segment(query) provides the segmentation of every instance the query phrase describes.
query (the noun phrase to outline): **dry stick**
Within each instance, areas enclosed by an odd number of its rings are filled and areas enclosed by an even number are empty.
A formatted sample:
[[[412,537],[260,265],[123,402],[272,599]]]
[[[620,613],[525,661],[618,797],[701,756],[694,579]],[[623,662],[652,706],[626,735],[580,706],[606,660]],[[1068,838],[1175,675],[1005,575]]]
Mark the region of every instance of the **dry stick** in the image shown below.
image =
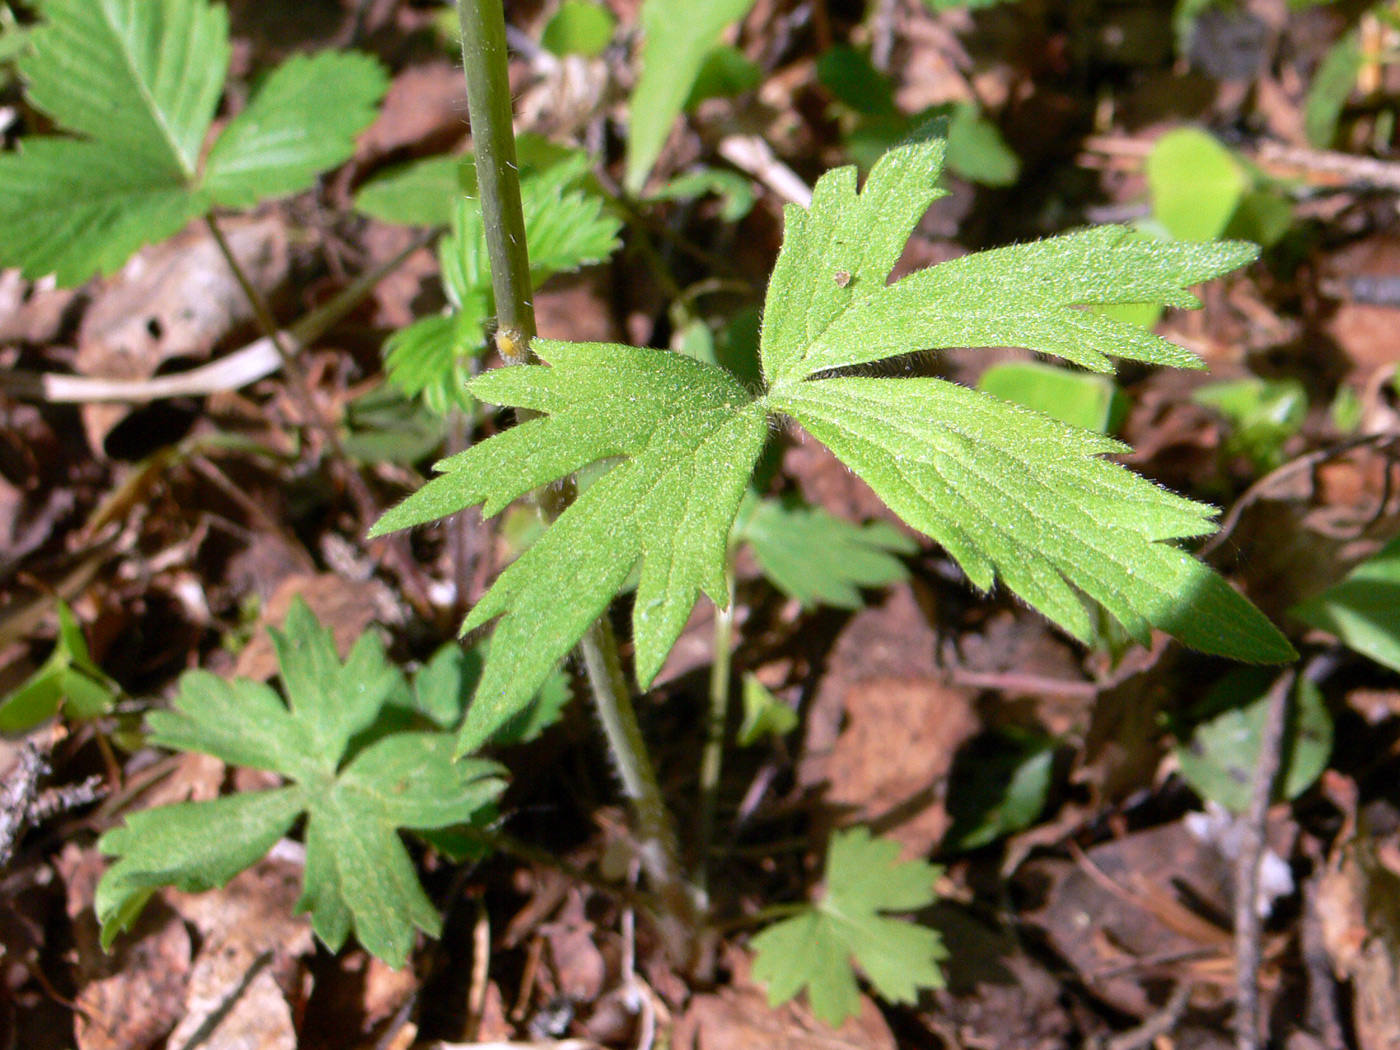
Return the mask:
[[[282,362],[271,339],[264,337],[211,363],[184,372],[141,380],[125,380],[17,370],[0,371],[0,389],[13,396],[56,403],[121,402],[141,403],[166,398],[208,394],[240,388],[277,372]],[[355,280],[329,300],[281,333],[284,342],[297,347],[313,342],[356,308],[379,282],[403,264],[415,251],[430,244],[441,232],[435,229],[421,232],[398,254]]]
[[[459,0],[459,12],[473,145],[498,324],[495,344],[508,364],[526,363],[531,357],[529,342],[535,333],[529,262],[521,200],[508,75],[506,34],[501,0]],[[695,910],[693,894],[680,875],[675,830],[641,736],[632,699],[606,615],[587,632],[579,644],[594,703],[625,793],[631,801],[643,867],[665,906],[658,918],[669,954],[678,960],[689,961]],[[571,487],[545,489],[537,500],[544,517],[552,520],[565,509],[571,497]]]
[[[1260,871],[1266,840],[1266,820],[1275,782],[1282,764],[1282,751],[1291,695],[1297,674],[1290,668],[1278,678],[1270,689],[1266,717],[1261,736],[1261,747],[1251,786],[1251,803],[1243,828],[1242,841],[1235,874],[1235,943],[1237,998],[1235,1021],[1237,1050],[1260,1050],[1259,986],[1258,979],[1261,962],[1262,919],[1257,906]]]
[[[204,219],[225,260],[252,307],[260,329],[276,350],[289,381],[288,385],[304,416],[307,425],[318,433],[330,454],[335,471],[339,474],[355,507],[361,531],[367,531],[379,516],[381,509],[364,478],[346,453],[333,423],[316,403],[310,381],[292,347],[288,345],[265,299],[238,262],[214,217],[211,213]],[[413,558],[403,537],[389,537],[385,545],[386,560],[392,564],[404,586],[405,595],[421,614],[430,615],[433,607],[419,568]]]

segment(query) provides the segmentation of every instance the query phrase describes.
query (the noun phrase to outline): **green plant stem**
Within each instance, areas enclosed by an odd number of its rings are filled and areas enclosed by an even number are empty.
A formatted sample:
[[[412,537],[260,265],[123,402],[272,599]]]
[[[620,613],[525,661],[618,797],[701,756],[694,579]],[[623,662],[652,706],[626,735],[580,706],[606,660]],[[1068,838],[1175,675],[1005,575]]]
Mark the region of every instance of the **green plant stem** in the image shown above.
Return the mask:
[[[502,0],[459,0],[468,101],[482,213],[498,321],[496,344],[507,364],[518,364],[530,360],[529,341],[535,333],[531,282],[514,140]],[[679,961],[688,961],[695,916],[694,897],[680,874],[674,827],[641,736],[632,699],[611,629],[604,618],[593,625],[579,644],[594,703],[623,786],[632,807],[643,868],[666,907],[659,919],[670,954]],[[554,519],[572,500],[572,485],[544,489],[537,502],[547,519]]]
[[[531,283],[516,152],[508,74],[506,35],[502,0],[459,0],[458,4],[473,146],[498,323],[497,345],[508,364],[518,364],[528,359],[528,342],[536,334]]]
[[[713,840],[726,726],[729,706],[735,599],[735,578],[732,568],[726,573],[728,607],[716,609],[713,642],[713,659],[709,681],[709,705],[706,728],[706,739],[701,761],[699,778],[701,801],[698,839],[697,884],[703,899],[707,898],[710,855]]]

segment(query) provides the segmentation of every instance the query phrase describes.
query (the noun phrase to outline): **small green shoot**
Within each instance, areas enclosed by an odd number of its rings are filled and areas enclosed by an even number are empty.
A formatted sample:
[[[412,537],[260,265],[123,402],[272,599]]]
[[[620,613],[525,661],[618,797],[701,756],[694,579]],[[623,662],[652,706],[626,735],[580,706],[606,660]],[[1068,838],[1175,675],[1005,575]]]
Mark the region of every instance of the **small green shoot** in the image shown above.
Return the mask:
[[[55,648],[42,666],[0,701],[0,732],[21,732],[29,730],[57,714],[61,706],[67,717],[77,720],[92,719],[109,712],[122,694],[121,688],[99,668],[92,659],[80,625],[69,606],[60,600],[56,605],[59,627]]]
[[[920,860],[899,862],[900,845],[892,840],[872,839],[867,828],[858,827],[834,833],[828,845],[824,894],[820,900],[764,930],[750,942],[756,956],[752,971],[755,979],[766,984],[770,1005],[780,1005],[805,989],[814,1015],[834,1028],[860,1012],[860,995],[856,979],[856,966],[884,999],[902,1003],[914,1003],[920,989],[944,987],[940,963],[949,957],[937,931],[883,913],[916,911],[936,902],[935,886],[943,870]]]
[[[765,739],[775,739],[784,736],[796,728],[799,722],[797,712],[777,699],[752,673],[744,675],[742,697],[744,713],[742,723],[737,735],[737,742],[742,746],[751,746]]]
[[[98,848],[117,859],[100,880],[95,901],[104,947],[134,922],[153,890],[167,884],[192,893],[219,886],[258,861],[305,814],[306,865],[299,911],[309,912],[315,932],[332,951],[340,948],[353,928],[363,947],[396,968],[402,967],[413,945],[415,928],[436,936],[442,922],[420,884],[398,829],[429,831],[471,823],[485,816],[504,786],[499,765],[482,759],[454,760],[452,733],[441,729],[390,729],[381,720],[413,705],[400,672],[388,662],[376,634],[362,636],[345,662],[340,662],[331,636],[298,598],[289,613],[283,631],[272,631],[286,703],[268,686],[245,678],[228,681],[198,670],[185,673],[172,711],[154,712],[147,718],[152,741],[164,747],[213,755],[232,765],[267,770],[287,779],[285,787],[139,811],[101,838]]]

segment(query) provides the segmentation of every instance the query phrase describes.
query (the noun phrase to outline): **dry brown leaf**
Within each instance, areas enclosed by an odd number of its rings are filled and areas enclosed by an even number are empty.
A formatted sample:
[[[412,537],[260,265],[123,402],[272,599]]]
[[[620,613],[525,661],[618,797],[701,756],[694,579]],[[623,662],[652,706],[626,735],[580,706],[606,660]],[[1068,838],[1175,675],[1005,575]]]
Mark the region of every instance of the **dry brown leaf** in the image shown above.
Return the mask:
[[[210,233],[202,227],[192,227],[174,238],[142,250],[116,275],[102,285],[80,324],[75,368],[82,375],[115,379],[146,379],[155,375],[167,361],[178,358],[202,359],[235,328],[252,320],[252,308]],[[255,219],[224,222],[223,231],[232,251],[252,283],[266,295],[283,285],[290,271],[285,221],[276,214]],[[122,404],[90,404],[82,408],[90,446],[100,455],[104,439],[131,410]]]

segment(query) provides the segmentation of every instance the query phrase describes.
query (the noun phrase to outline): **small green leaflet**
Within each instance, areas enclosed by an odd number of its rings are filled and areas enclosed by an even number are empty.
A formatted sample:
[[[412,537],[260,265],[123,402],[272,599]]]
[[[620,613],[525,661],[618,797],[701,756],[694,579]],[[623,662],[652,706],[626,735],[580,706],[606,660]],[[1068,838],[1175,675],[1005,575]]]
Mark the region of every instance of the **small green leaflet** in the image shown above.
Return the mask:
[[[0,265],[19,266],[30,279],[54,272],[63,285],[77,285],[95,273],[112,273],[141,245],[163,239],[215,206],[242,207],[311,187],[317,175],[350,157],[355,136],[372,121],[388,78],[369,56],[328,52],[309,58],[298,55],[271,74],[245,110],[221,132],[200,171],[200,152],[223,90],[230,54],[226,10],[205,0],[44,0],[41,10],[45,20],[31,31],[31,48],[18,62],[32,104],[70,136],[27,136],[17,152],[0,155]]]
[[[751,672],[744,675],[742,696],[744,716],[735,740],[742,746],[751,746],[766,738],[780,738],[795,729],[799,722],[797,712],[777,699]]]
[[[644,0],[639,18],[644,36],[639,79],[631,98],[627,147],[625,185],[630,194],[639,194],[711,51],[726,27],[744,17],[755,0]]]
[[[884,521],[858,526],[818,508],[770,499],[755,500],[748,514],[741,509],[734,538],[748,543],[762,571],[780,590],[811,608],[824,605],[857,610],[864,604],[859,589],[881,587],[907,579],[907,572],[896,555],[917,553],[918,543]]]
[[[70,719],[89,719],[107,713],[121,694],[121,689],[92,659],[81,627],[67,603],[58,601],[57,608],[59,626],[57,644],[45,663],[15,689],[0,700],[0,732],[28,731],[56,714],[61,705]]]
[[[1291,615],[1307,625],[1333,634],[1351,649],[1393,670],[1400,671],[1400,538],[1396,538],[1354,569],[1341,581],[1291,608]]]
[[[415,928],[436,936],[442,923],[421,885],[397,829],[433,830],[466,824],[484,813],[503,788],[500,766],[484,760],[454,761],[452,732],[379,729],[380,718],[408,693],[401,675],[388,661],[376,635],[365,634],[342,664],[331,637],[299,599],[289,612],[284,632],[273,632],[287,703],[266,685],[246,679],[228,681],[202,671],[186,672],[172,710],[149,715],[152,742],[173,749],[211,754],[230,764],[277,772],[289,782],[286,787],[139,811],[99,840],[101,852],[118,858],[99,883],[95,904],[105,946],[134,921],[153,889],[170,884],[190,893],[217,887],[259,860],[305,813],[306,867],[298,910],[310,912],[315,933],[335,951],[353,929],[364,948],[398,969],[413,946]]]
[[[883,998],[894,1002],[913,1003],[921,989],[945,986],[939,964],[949,956],[937,931],[881,913],[920,910],[936,901],[935,884],[942,870],[921,860],[899,862],[899,843],[871,837],[867,828],[857,827],[833,834],[828,846],[824,895],[820,901],[763,931],[750,942],[756,956],[752,972],[755,979],[767,985],[770,1006],[780,1005],[806,988],[813,1014],[834,1028],[860,1012],[860,996],[852,960]]]
[[[1215,509],[1177,497],[1102,457],[1127,446],[976,391],[935,379],[822,376],[825,370],[932,347],[1009,344],[1061,354],[1084,366],[1107,371],[1106,353],[1154,362],[1197,364],[1190,354],[1139,329],[1078,309],[1077,305],[1134,302],[1197,303],[1185,286],[1227,271],[1253,256],[1253,246],[1134,242],[1123,228],[1105,228],[965,257],[886,283],[905,241],[933,198],[944,145],[937,139],[899,147],[880,160],[858,194],[854,168],[831,171],[817,183],[810,212],[789,206],[787,235],[769,290],[760,347],[767,392],[757,399],[723,369],[675,354],[623,346],[539,341],[534,348],[547,364],[497,370],[470,385],[475,397],[544,414],[438,465],[441,476],[380,519],[375,535],[431,521],[480,503],[490,516],[521,495],[597,461],[620,458],[500,579],[467,619],[466,630],[500,615],[504,658],[490,657],[460,745],[470,751],[521,706],[626,582],[639,558],[643,567],[633,617],[638,683],[649,685],[701,590],[723,603],[727,536],[773,415],[795,419],[862,477],[906,523],[943,545],[980,590],[999,581],[1070,633],[1088,642],[1095,638],[1094,602],[1143,643],[1155,627],[1207,652],[1255,662],[1286,662],[1296,655],[1283,635],[1215,573],[1173,543],[1213,532]]]
[[[385,345],[385,368],[390,382],[409,397],[421,396],[430,409],[441,416],[454,408],[470,412],[475,400],[466,392],[471,364],[487,350],[484,326],[494,307],[480,202],[463,196],[460,190],[453,192],[446,210],[452,230],[439,244],[439,258],[450,309],[442,315],[424,318],[396,333]],[[559,160],[522,178],[521,191],[533,283],[537,287],[552,276],[606,260],[619,247],[620,220],[605,213],[603,199],[578,187],[588,174],[589,156],[569,151]],[[449,187],[429,169],[430,180],[408,171],[371,196],[368,212],[390,220],[430,215],[435,193],[446,193]],[[434,164],[435,159],[422,163],[420,169]],[[364,196],[356,203],[365,211]]]

